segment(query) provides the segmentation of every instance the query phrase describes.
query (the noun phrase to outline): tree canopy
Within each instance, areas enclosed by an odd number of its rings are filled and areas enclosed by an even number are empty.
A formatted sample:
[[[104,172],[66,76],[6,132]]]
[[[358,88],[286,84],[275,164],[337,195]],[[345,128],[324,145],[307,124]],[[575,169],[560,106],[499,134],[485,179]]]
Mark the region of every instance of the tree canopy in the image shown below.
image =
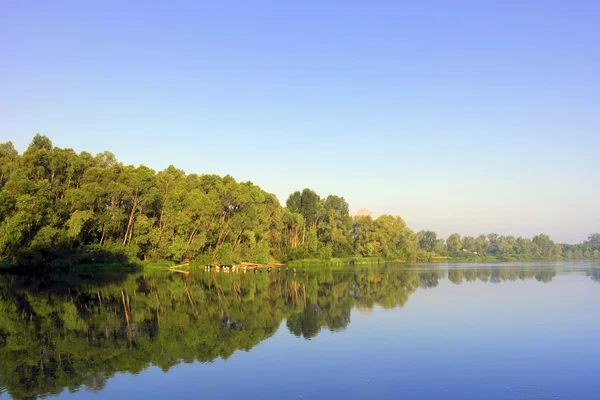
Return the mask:
[[[276,260],[284,262],[297,259],[315,259],[328,260],[334,257],[374,257],[405,261],[430,261],[441,255],[465,259],[487,257],[512,259],[545,258],[600,258],[600,234],[592,234],[587,242],[577,245],[558,245],[543,233],[531,239],[492,234],[475,237],[453,234],[445,241],[432,231],[413,232],[400,216],[384,215],[374,218],[369,215],[350,216],[348,203],[343,197],[333,194],[322,197],[309,188],[293,192],[282,206],[276,196],[249,182],[238,182],[230,176],[187,174],[173,166],[157,172],[143,165],[137,167],[122,165],[110,151],[96,155],[55,147],[47,137],[37,134],[21,156],[11,142],[0,144],[0,262],[6,265],[46,268],[87,263],[134,263],[140,260],[161,259],[182,262],[192,261],[207,264],[230,264],[246,261],[264,263]]]

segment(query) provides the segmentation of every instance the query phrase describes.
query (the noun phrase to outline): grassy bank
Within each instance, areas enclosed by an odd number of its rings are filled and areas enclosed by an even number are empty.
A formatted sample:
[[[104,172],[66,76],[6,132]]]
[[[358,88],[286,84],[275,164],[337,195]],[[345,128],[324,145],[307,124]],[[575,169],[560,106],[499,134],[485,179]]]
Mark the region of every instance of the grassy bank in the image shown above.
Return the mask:
[[[185,263],[177,263],[166,260],[145,261],[117,263],[93,263],[74,265],[67,265],[45,269],[32,268],[28,266],[16,266],[8,264],[0,264],[0,271],[11,272],[22,274],[53,272],[71,272],[76,273],[105,272],[123,272],[128,273],[143,269],[152,270],[166,270],[173,267],[180,266],[183,270],[203,268],[206,264],[200,261]],[[515,262],[538,262],[569,261],[565,258],[554,259],[517,256],[479,256],[471,255],[463,257],[443,256],[433,257],[429,259],[409,262],[411,264],[436,263],[492,263]],[[348,265],[373,265],[391,263],[406,263],[402,260],[391,260],[374,257],[345,257],[343,258],[332,258],[328,260],[318,259],[303,259],[290,261],[285,264],[291,268],[316,267],[340,267]]]
[[[347,258],[332,258],[328,260],[316,259],[310,259],[294,260],[287,263],[288,266],[293,267],[320,266],[328,266],[349,265],[372,264],[385,263],[386,260],[379,258],[345,257]]]

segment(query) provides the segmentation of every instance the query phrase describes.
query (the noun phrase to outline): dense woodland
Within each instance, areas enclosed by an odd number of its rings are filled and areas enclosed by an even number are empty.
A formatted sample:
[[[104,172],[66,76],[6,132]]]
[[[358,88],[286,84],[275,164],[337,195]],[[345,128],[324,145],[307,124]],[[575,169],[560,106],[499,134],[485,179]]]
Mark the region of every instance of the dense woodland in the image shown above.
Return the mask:
[[[189,274],[167,273],[163,270],[149,269],[128,274],[100,275],[77,275],[69,273],[42,277],[30,274],[0,274],[0,393],[6,390],[13,399],[31,399],[60,393],[66,388],[73,391],[84,385],[89,390],[102,390],[108,380],[118,372],[138,373],[151,365],[167,370],[181,362],[211,362],[218,358],[228,359],[236,350],[249,350],[281,329],[286,329],[295,336],[310,339],[323,330],[334,332],[345,329],[350,322],[352,309],[358,308],[361,313],[370,313],[375,305],[387,308],[403,307],[418,288],[433,288],[445,277],[455,284],[474,281],[500,282],[533,279],[544,283],[549,282],[558,274],[555,268],[480,267],[420,270],[379,266],[359,266],[352,269],[337,270],[327,267],[296,274],[228,274],[196,271]],[[598,281],[597,269],[593,269],[591,279]]]
[[[493,234],[475,237],[453,234],[445,240],[430,231],[413,232],[399,216],[383,215],[375,219],[368,216],[350,216],[348,203],[338,195],[321,196],[309,189],[293,192],[282,207],[276,197],[250,182],[237,182],[230,176],[188,174],[172,166],[158,173],[147,167],[122,165],[109,151],[95,155],[85,152],[77,153],[71,149],[54,147],[48,137],[36,135],[25,152],[19,155],[11,142],[0,144],[0,259],[3,265],[30,267],[52,267],[82,264],[134,263],[140,260],[164,260],[205,264],[233,264],[243,261],[260,262],[359,257],[375,257],[388,260],[427,261],[446,258],[473,260],[498,259],[567,259],[600,258],[600,234],[592,234],[585,243],[574,245],[555,244],[547,235],[541,234],[531,239]]]

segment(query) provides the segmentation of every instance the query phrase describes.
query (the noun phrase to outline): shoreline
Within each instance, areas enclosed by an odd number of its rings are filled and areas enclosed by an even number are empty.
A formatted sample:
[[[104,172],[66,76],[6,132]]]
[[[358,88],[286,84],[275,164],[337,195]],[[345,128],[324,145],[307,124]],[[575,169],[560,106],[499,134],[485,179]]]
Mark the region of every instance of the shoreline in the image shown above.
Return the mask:
[[[599,260],[594,258],[584,259],[547,259],[542,258],[528,259],[482,259],[476,260],[470,259],[453,259],[449,258],[420,261],[388,260],[380,258],[361,258],[341,259],[328,260],[308,259],[294,260],[287,263],[274,262],[262,264],[258,263],[244,262],[226,266],[237,270],[258,268],[263,269],[270,267],[280,267],[285,266],[297,268],[302,267],[322,267],[394,264],[415,265],[455,264],[492,264],[497,263],[501,264],[516,263],[534,263],[545,262],[549,263],[562,262],[590,262]],[[125,272],[134,272],[142,270],[160,270],[188,274],[191,270],[210,267],[208,265],[188,263],[177,264],[166,261],[143,262],[138,263],[118,264],[113,263],[107,264],[85,264],[55,268],[33,269],[29,266],[8,266],[0,268],[0,272],[34,275],[42,273],[89,273],[99,271],[116,273]],[[219,267],[219,265],[210,265],[211,268]]]

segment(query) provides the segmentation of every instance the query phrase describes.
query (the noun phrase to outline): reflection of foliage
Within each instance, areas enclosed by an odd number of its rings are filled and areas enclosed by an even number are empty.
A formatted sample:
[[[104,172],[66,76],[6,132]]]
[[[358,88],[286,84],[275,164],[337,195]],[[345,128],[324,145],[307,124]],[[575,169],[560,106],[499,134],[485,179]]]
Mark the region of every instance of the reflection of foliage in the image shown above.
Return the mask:
[[[529,279],[535,279],[538,281],[546,283],[551,282],[556,275],[556,269],[547,267],[533,268],[529,268],[504,266],[501,268],[496,268],[489,266],[481,267],[453,268],[448,271],[448,279],[455,284],[461,284],[463,281],[470,282],[478,280],[486,282],[498,283],[508,281],[513,281]]]
[[[182,362],[210,362],[220,357],[226,359],[238,350],[248,350],[275,333],[285,318],[290,333],[309,339],[317,335],[323,327],[333,332],[343,330],[349,324],[352,309],[369,310],[377,304],[384,308],[403,307],[410,295],[420,288],[434,288],[445,275],[443,270],[421,270],[383,266],[368,266],[341,270],[322,269],[303,274],[244,274],[192,273],[188,275],[158,271],[147,271],[126,276],[78,276],[72,275],[44,277],[5,275],[0,278],[0,383],[15,400],[57,394],[66,388],[74,390],[83,385],[90,390],[102,390],[107,380],[119,371],[138,373],[152,364],[166,370]],[[496,282],[521,279],[535,279],[548,283],[557,272],[549,269],[487,268],[451,269],[447,277],[454,283],[477,280]],[[594,279],[598,279],[598,271],[594,270]]]
[[[587,271],[587,274],[593,281],[598,282],[600,283],[600,269],[596,268]]]

